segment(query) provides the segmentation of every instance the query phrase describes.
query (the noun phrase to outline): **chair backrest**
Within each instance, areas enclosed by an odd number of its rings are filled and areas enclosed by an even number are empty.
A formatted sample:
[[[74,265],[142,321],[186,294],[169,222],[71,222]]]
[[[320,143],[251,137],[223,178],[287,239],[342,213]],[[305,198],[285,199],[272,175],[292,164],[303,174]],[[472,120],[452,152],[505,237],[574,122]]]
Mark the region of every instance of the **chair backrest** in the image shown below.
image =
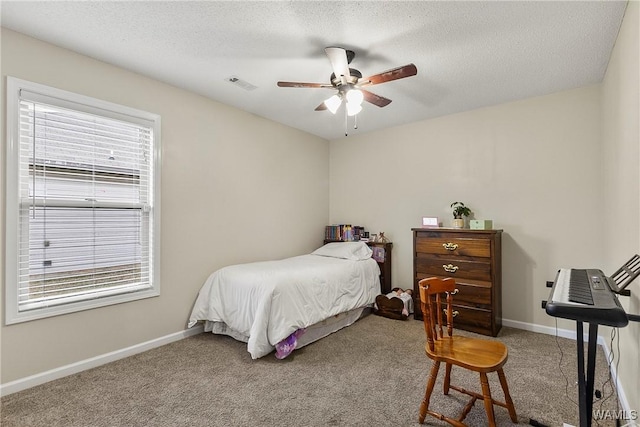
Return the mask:
[[[452,307],[453,295],[457,292],[455,280],[451,278],[442,279],[437,277],[432,277],[423,279],[419,282],[419,287],[421,306],[425,330],[427,337],[427,342],[430,350],[434,351],[434,342],[444,337],[445,330],[448,337],[452,337],[453,321],[454,313]]]

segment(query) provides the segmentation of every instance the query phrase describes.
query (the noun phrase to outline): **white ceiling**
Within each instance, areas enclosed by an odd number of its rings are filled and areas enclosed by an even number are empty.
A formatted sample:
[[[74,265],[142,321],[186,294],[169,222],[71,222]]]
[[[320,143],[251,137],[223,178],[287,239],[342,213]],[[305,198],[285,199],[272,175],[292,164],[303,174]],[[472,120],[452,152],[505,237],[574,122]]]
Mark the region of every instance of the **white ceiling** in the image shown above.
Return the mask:
[[[350,66],[367,76],[410,63],[417,65],[418,75],[367,88],[394,101],[383,109],[366,103],[358,118],[358,130],[349,123],[349,135],[601,82],[625,11],[626,1],[514,1],[508,2],[378,1],[123,1],[0,1],[2,26],[209,97],[218,101],[330,140],[345,136],[345,117],[341,110],[334,116],[329,111],[314,112],[315,107],[334,93],[330,89],[280,88],[275,85],[278,80],[328,83],[332,68],[323,48],[331,45],[352,49],[356,55]],[[226,80],[233,75],[257,87],[250,92]]]

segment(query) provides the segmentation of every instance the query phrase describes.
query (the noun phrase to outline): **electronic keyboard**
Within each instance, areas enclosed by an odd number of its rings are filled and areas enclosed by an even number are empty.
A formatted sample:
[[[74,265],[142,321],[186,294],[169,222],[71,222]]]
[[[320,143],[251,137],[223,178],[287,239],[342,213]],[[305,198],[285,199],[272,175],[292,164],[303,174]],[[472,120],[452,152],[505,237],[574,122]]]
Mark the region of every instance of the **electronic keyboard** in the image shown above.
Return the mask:
[[[625,327],[628,323],[628,318],[611,287],[609,280],[599,269],[559,269],[551,291],[550,297],[546,304],[546,312],[551,316],[614,327]]]

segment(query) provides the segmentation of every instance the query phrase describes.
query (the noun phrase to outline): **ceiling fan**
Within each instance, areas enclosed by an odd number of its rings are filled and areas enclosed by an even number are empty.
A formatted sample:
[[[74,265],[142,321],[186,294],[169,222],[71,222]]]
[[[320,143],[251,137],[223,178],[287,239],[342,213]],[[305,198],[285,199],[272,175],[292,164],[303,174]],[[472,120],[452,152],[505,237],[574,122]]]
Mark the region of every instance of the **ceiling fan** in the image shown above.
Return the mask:
[[[289,82],[283,81],[276,82],[279,87],[308,88],[333,88],[338,90],[337,94],[332,96],[316,107],[315,111],[330,110],[334,115],[343,102],[345,103],[347,115],[352,116],[358,114],[362,109],[363,100],[379,107],[384,107],[393,101],[362,88],[417,75],[417,67],[412,63],[364,78],[360,71],[348,67],[355,56],[355,52],[339,47],[326,47],[325,51],[333,68],[333,72],[330,77],[330,84],[318,83]]]

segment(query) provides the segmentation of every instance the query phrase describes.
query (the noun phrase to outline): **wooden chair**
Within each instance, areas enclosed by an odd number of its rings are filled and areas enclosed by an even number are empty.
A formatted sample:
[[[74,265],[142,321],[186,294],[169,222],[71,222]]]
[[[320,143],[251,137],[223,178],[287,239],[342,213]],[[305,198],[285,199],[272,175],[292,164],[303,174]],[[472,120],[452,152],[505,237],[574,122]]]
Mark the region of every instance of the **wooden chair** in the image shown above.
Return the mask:
[[[489,426],[495,426],[495,419],[493,405],[498,405],[507,408],[511,420],[517,424],[517,415],[508,388],[507,382],[502,368],[508,357],[508,350],[502,342],[452,335],[453,319],[457,313],[452,308],[453,295],[458,292],[453,278],[444,279],[433,277],[420,280],[419,285],[421,306],[427,338],[425,349],[427,356],[433,361],[424,398],[420,406],[419,421],[422,425],[427,413],[454,426],[467,426],[462,422],[478,399],[484,402]],[[446,364],[443,392],[448,396],[450,388],[471,396],[471,400],[467,403],[458,419],[453,419],[429,409],[429,404],[441,362]],[[482,390],[481,394],[450,384],[452,364],[479,373]],[[487,373],[496,371],[507,403],[496,401],[491,396]]]

